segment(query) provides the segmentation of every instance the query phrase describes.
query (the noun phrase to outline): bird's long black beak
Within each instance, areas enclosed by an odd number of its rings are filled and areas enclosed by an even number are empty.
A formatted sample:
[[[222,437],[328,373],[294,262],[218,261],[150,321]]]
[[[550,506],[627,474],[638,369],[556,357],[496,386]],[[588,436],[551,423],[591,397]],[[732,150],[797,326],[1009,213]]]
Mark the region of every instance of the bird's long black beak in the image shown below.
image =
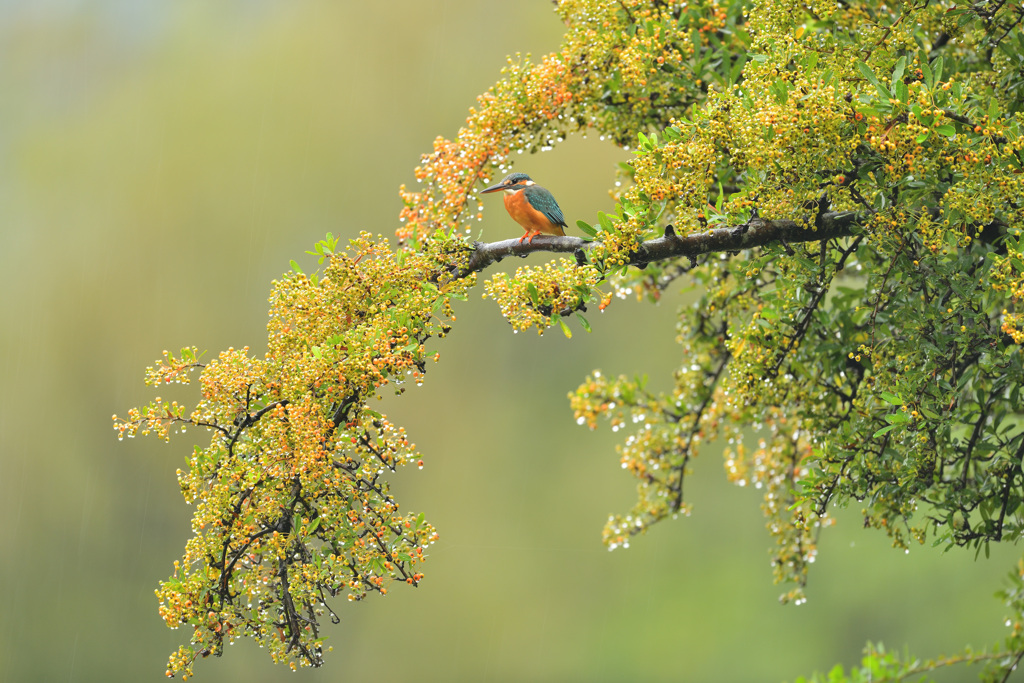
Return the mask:
[[[480,191],[480,194],[490,193],[502,190],[506,188],[506,187],[503,183],[499,183]]]

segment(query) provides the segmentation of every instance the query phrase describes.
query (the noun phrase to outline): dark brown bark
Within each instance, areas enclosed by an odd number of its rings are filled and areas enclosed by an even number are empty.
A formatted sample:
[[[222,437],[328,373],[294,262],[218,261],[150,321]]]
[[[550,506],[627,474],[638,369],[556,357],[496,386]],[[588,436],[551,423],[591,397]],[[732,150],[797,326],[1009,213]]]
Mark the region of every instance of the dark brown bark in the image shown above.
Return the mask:
[[[767,220],[755,218],[745,225],[720,227],[682,237],[675,234],[670,225],[666,229],[665,236],[648,240],[631,256],[630,263],[641,267],[652,262],[681,257],[695,258],[706,253],[738,251],[763,246],[773,242],[795,243],[823,240],[851,235],[859,218],[855,212],[828,212],[820,215],[813,228],[806,228],[792,220]],[[539,235],[531,242],[520,242],[516,239],[490,243],[475,242],[473,252],[466,267],[456,275],[463,277],[471,273],[481,271],[508,256],[525,256],[534,252],[575,253],[579,251],[585,252],[595,244],[576,237]]]

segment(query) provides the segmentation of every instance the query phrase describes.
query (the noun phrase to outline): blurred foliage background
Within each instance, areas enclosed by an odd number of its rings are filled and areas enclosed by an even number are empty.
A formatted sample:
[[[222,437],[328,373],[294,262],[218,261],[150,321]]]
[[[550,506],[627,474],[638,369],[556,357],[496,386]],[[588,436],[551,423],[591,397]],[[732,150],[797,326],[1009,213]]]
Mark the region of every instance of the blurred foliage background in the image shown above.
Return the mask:
[[[547,0],[513,4],[475,0],[416,2],[73,0],[0,0],[0,519],[0,679],[14,681],[136,681],[162,678],[166,657],[188,634],[168,630],[157,616],[153,590],[182,552],[191,519],[173,478],[198,434],[118,444],[109,417],[150,399],[141,375],[163,350],[193,344],[214,354],[229,346],[263,349],[269,284],[295,257],[309,273],[316,263],[303,252],[325,233],[394,232],[399,208],[397,192],[436,135],[453,136],[476,96],[497,79],[506,54],[553,51],[563,29]],[[457,309],[458,323],[423,385],[381,405],[427,454],[427,466],[393,480],[402,509],[423,510],[441,532],[419,590],[397,586],[387,597],[337,605],[344,621],[327,632],[334,647],[324,669],[297,674],[315,680],[521,681],[779,681],[856,659],[868,638],[926,656],[989,643],[1002,635],[1002,607],[991,596],[1013,564],[1014,548],[997,549],[990,560],[927,548],[893,552],[883,536],[860,529],[858,510],[839,511],[839,526],[825,533],[804,606],[780,607],[772,584],[759,493],[727,486],[713,448],[705,450],[689,489],[694,516],[659,527],[627,550],[608,553],[599,542],[605,516],[633,504],[633,480],[620,471],[610,430],[591,433],[573,423],[566,396],[589,371],[650,374],[654,387],[665,387],[675,364],[674,311],[688,299],[677,289],[656,306],[627,301],[590,316],[594,334],[513,335],[494,306],[475,297]],[[610,208],[607,191],[626,152],[592,137],[570,139],[550,153],[522,158],[516,166],[554,191],[571,223]],[[247,642],[196,668],[201,679],[268,681],[291,675]],[[521,235],[495,198],[480,225],[485,240]]]

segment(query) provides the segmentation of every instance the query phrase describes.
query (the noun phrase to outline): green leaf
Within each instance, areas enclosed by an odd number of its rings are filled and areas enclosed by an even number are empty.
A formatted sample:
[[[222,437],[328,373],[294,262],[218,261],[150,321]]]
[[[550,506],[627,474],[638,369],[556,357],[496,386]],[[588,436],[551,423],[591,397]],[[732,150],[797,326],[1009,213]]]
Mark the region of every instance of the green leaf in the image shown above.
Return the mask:
[[[951,138],[955,137],[956,133],[954,125],[949,124],[943,124],[935,129],[936,132],[940,134]]]
[[[794,253],[793,258],[807,269],[807,270],[814,271],[818,269],[818,264],[814,261],[807,257],[799,253]]]
[[[877,88],[881,88],[881,85],[877,78],[869,67],[864,62],[858,62],[857,67],[863,76],[873,85]]]
[[[539,293],[536,287],[533,282],[527,282],[527,290],[529,295],[531,299],[534,303],[539,303],[540,298]]]
[[[790,83],[780,79],[775,81],[769,89],[780,103],[784,105],[788,102],[788,100],[790,89]]]
[[[580,313],[576,311],[576,315],[585,331],[588,333],[592,332],[591,326],[585,317]]]
[[[1016,51],[1017,48],[1009,44],[1008,41],[1000,41],[997,46],[1004,54],[1012,60],[1016,61],[1020,59],[1020,55]]]
[[[907,85],[901,80],[893,84],[891,91],[894,97],[904,103],[906,103],[908,99],[908,90]]]
[[[889,403],[895,406],[902,406],[905,402],[898,396],[888,392],[882,391],[880,394],[880,398]]]
[[[944,64],[943,61],[943,57],[939,55],[933,63],[932,68],[934,76],[934,83],[938,83],[942,81],[943,69]]]
[[[747,61],[747,57],[746,54],[740,54],[735,60],[730,69],[727,85],[732,85],[737,83],[744,67]],[[810,53],[816,56],[818,53]]]
[[[878,430],[873,434],[873,438],[876,438],[885,434],[895,428],[896,426],[891,424]]]
[[[593,237],[597,237],[598,231],[594,227],[582,220],[577,220],[576,223],[577,227],[586,234]]]
[[[864,76],[875,88],[883,102],[887,102],[888,99],[893,96],[889,89],[884,86],[865,63],[859,62],[857,66],[860,71]]]
[[[999,120],[1001,111],[998,102],[997,98],[993,97],[990,101],[987,114],[988,119],[990,123],[996,122]]]
[[[558,322],[561,327],[563,332],[567,338],[572,339],[572,331],[560,315],[557,318]]]
[[[906,56],[901,56],[897,62],[891,80],[891,84],[895,87],[897,83],[902,83],[907,61]]]
[[[291,260],[290,263],[292,269],[295,273],[300,274],[304,274],[302,270],[299,266],[297,262],[295,260]]]

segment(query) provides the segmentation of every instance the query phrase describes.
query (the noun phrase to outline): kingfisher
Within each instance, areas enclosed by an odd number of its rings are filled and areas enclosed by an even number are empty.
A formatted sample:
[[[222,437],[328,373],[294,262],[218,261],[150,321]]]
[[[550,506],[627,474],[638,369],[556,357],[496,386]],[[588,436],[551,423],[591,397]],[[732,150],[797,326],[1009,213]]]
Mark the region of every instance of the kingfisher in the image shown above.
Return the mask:
[[[527,231],[517,242],[521,244],[525,240],[532,244],[533,238],[542,233],[557,236],[564,236],[566,224],[563,213],[552,194],[546,189],[538,185],[525,173],[512,173],[497,184],[482,190],[481,194],[496,192],[501,190],[505,191],[504,203],[509,215]]]

